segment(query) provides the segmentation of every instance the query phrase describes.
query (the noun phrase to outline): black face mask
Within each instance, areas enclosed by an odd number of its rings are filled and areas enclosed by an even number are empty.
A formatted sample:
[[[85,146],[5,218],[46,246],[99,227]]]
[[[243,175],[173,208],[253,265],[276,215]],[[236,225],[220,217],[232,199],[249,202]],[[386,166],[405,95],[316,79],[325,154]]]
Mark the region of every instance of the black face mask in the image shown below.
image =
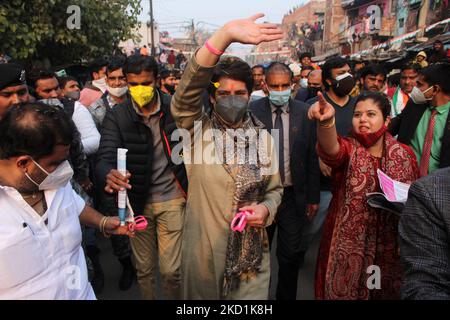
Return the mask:
[[[248,109],[248,100],[240,96],[232,95],[224,97],[218,98],[215,107],[215,111],[227,124],[231,125],[236,123],[240,121],[244,116]]]
[[[309,98],[313,98],[317,96],[318,92],[321,92],[322,90],[322,88],[320,87],[308,87],[308,96]]]
[[[332,85],[334,93],[339,97],[343,97],[349,94],[355,86],[355,81],[352,75],[348,73],[345,74],[337,76]]]
[[[172,95],[174,94],[176,90],[175,91],[175,86],[166,84],[164,86],[168,92]]]

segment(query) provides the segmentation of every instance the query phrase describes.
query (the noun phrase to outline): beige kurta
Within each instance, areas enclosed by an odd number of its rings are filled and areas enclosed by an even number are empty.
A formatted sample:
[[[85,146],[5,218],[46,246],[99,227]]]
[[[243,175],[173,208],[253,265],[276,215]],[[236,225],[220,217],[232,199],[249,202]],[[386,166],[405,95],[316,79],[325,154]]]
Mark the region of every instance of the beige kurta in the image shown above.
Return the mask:
[[[190,152],[184,155],[189,183],[189,189],[186,207],[185,224],[183,234],[182,255],[183,299],[221,299],[226,258],[226,253],[229,235],[231,231],[230,224],[235,214],[232,209],[235,186],[233,178],[225,169],[222,164],[213,164],[215,148],[214,142],[202,140],[202,135],[211,129],[211,120],[203,111],[201,95],[211,81],[213,68],[200,67],[193,57],[188,66],[172,102],[171,111],[178,127],[189,130],[192,140]],[[242,281],[238,289],[233,291],[228,295],[226,299],[268,299],[270,274],[270,254],[268,246],[263,253],[262,267],[256,278],[248,281]],[[281,200],[283,190],[278,171],[271,176],[262,202],[269,210],[270,214],[267,225],[272,223]],[[187,163],[190,157],[192,161],[197,160],[200,153],[195,150],[195,141],[201,145],[204,153],[212,156],[203,157],[203,163],[193,164]],[[203,124],[194,131],[194,121],[199,121]],[[276,162],[276,156],[271,154],[272,161]]]

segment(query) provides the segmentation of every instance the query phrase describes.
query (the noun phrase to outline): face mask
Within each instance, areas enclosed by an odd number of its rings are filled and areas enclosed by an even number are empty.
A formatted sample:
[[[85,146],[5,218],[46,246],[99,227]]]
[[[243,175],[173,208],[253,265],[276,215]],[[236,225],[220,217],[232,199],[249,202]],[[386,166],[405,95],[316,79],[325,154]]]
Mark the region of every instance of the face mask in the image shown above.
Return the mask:
[[[432,99],[433,98],[429,98],[427,99],[424,94],[428,91],[434,87],[431,87],[422,92],[421,90],[416,87],[415,86],[410,94],[410,97],[413,101],[414,103],[419,104],[424,104],[428,102],[426,101],[431,101]]]
[[[317,96],[319,91],[322,91],[320,87],[308,87],[308,97],[311,98],[315,97]]]
[[[218,98],[215,108],[215,112],[228,124],[234,124],[240,121],[244,116],[248,109],[248,100],[240,96],[234,95]]]
[[[134,86],[130,88],[129,89],[131,95],[133,99],[140,108],[142,108],[150,103],[154,97],[155,93],[155,90],[153,86],[147,86],[137,85],[139,86]]]
[[[65,97],[72,100],[77,101],[80,99],[80,91],[72,91],[74,92],[69,92],[65,93]]]
[[[100,90],[101,90],[102,93],[105,93],[107,89],[106,77],[101,79],[92,81],[93,86],[94,86]]]
[[[371,147],[385,134],[387,130],[387,126],[383,124],[383,125],[377,132],[373,133],[361,134],[363,133],[356,133],[356,132],[352,130],[351,135],[352,136],[360,143],[366,148],[370,148]]]
[[[38,168],[44,172],[47,176],[40,184],[36,183],[27,173],[25,173],[26,177],[34,184],[37,186],[40,191],[52,190],[56,190],[63,187],[67,185],[67,184],[73,176],[74,173],[68,161],[65,161],[59,165],[55,171],[51,173],[49,173],[44,169],[34,160],[32,160]]]
[[[345,73],[345,74],[337,76],[333,83],[332,88],[333,86],[333,90],[337,96],[342,97],[348,95],[355,86],[355,81],[353,77],[350,73]]]
[[[116,97],[121,97],[125,95],[128,91],[128,87],[126,85],[125,87],[113,88],[109,86],[107,86],[107,92]]]
[[[55,98],[50,98],[52,99],[42,99],[37,102],[40,102],[50,106],[57,106],[63,108],[64,108],[64,106],[60,100]]]
[[[281,106],[286,105],[289,101],[291,94],[292,90],[290,89],[283,91],[269,91],[269,99],[273,105],[274,104],[276,106]]]
[[[299,83],[301,88],[302,88],[306,89],[308,86],[308,79],[304,78],[302,78]]]
[[[175,92],[175,87],[176,86],[172,85],[165,84],[164,86],[171,95],[173,95]]]

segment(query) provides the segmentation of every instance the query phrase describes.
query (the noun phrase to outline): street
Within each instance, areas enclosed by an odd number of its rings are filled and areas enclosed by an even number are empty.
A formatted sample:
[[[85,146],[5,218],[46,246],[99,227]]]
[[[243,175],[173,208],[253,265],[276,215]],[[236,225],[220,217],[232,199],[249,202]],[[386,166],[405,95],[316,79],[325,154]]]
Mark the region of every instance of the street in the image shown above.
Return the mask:
[[[114,256],[112,250],[109,240],[102,237],[98,237],[98,244],[101,250],[101,259],[102,265],[105,275],[105,286],[103,292],[97,298],[100,300],[141,300],[137,283],[135,282],[130,290],[123,292],[118,289],[118,281],[122,267]],[[314,300],[314,285],[316,258],[320,243],[320,232],[314,239],[306,255],[304,265],[299,274],[297,300]],[[275,299],[278,268],[275,254],[276,248],[276,235],[274,238],[274,245],[272,249],[271,259],[272,263],[272,284],[270,290],[270,299],[273,300]],[[160,292],[158,287],[158,293]]]

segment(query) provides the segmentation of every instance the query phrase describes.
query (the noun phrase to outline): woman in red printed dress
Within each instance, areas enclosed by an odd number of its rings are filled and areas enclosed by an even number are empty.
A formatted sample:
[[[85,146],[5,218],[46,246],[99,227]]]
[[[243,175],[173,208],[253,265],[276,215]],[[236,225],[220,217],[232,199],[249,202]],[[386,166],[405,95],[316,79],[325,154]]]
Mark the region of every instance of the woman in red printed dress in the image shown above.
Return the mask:
[[[377,168],[395,180],[410,184],[418,178],[418,165],[414,154],[410,148],[398,142],[386,131],[390,118],[390,103],[385,95],[378,93],[368,93],[359,97],[356,103],[353,119],[353,129],[349,137],[344,138],[337,135],[335,126],[334,109],[321,95],[318,102],[310,108],[309,117],[318,121],[318,153],[322,160],[333,169],[333,196],[324,228],[323,236],[319,252],[315,283],[316,299],[333,299],[357,300],[380,299],[399,299],[402,274],[398,245],[398,217],[384,210],[368,207],[366,193],[380,191],[377,173]],[[379,283],[375,280],[378,275],[382,276]]]

